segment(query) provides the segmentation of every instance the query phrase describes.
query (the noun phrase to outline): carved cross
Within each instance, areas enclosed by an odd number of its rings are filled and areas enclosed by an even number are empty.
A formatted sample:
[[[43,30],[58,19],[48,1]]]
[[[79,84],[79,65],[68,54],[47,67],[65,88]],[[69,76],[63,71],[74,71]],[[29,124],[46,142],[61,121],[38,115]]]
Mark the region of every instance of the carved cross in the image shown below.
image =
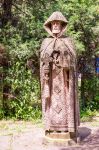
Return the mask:
[[[52,61],[52,59],[47,52],[46,54],[45,52],[45,57],[40,60],[44,63],[45,63],[45,66],[48,67],[50,62]]]

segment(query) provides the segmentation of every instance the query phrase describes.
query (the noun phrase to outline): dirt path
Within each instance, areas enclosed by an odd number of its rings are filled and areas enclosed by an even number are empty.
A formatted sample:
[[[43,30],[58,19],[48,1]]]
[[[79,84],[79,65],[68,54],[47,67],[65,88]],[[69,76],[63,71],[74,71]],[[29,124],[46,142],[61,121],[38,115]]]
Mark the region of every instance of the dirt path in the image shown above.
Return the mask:
[[[0,121],[0,150],[99,150],[99,121],[95,122],[93,122],[81,123],[81,126],[79,127],[79,131],[81,138],[82,142],[78,145],[69,147],[65,147],[49,146],[42,144],[42,138],[44,135],[44,131],[42,125],[43,124],[38,124],[34,125],[34,124],[30,122],[16,121],[18,122],[10,121]]]

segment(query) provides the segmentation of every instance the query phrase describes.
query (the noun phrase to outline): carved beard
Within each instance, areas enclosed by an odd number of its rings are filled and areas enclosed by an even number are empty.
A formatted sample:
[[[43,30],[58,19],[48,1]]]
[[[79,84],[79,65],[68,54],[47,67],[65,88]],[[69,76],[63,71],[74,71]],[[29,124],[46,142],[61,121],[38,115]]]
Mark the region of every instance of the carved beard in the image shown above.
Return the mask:
[[[52,29],[52,33],[56,34],[60,33],[60,29]]]

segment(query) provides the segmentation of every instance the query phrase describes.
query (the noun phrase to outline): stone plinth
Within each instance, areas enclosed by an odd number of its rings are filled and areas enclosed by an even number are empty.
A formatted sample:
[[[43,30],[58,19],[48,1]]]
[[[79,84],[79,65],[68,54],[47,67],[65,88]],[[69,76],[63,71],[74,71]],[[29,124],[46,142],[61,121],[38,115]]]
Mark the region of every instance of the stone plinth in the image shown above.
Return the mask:
[[[43,139],[43,144],[47,145],[51,144],[49,145],[62,146],[66,146],[78,144],[79,139],[78,135],[74,134],[76,133],[63,132],[57,133],[59,132],[52,132],[48,133],[48,131]]]

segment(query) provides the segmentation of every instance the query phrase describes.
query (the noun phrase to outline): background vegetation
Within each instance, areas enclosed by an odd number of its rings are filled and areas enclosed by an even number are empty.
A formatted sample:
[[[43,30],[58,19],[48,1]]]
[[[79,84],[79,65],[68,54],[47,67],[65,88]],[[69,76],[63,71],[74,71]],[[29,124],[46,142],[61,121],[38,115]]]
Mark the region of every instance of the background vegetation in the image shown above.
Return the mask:
[[[41,118],[41,103],[40,94],[39,71],[39,51],[41,43],[47,34],[43,28],[43,24],[47,18],[51,15],[53,11],[61,11],[69,22],[67,29],[67,35],[71,36],[74,40],[78,56],[78,75],[81,74],[81,80],[79,80],[79,96],[81,108],[81,117],[87,110],[87,112],[99,110],[99,77],[95,73],[95,58],[99,51],[98,43],[99,41],[99,21],[98,23],[99,15],[99,5],[98,7],[99,0],[53,0],[8,0],[0,0],[0,44],[1,42],[0,49],[0,119],[5,118],[23,119],[27,120],[32,119],[37,119]]]

